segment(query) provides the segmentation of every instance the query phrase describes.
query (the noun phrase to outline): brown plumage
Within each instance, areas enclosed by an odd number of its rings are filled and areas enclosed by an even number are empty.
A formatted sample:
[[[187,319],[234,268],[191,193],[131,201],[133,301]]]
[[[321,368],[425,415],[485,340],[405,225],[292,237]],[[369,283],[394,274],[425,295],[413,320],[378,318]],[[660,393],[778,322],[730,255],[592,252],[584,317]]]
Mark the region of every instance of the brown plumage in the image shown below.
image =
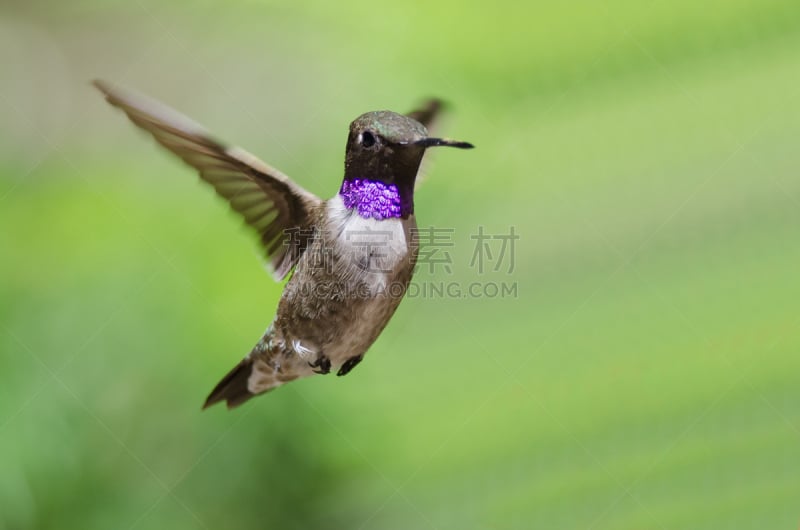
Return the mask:
[[[338,370],[338,375],[345,375],[360,362],[364,354],[383,330],[402,299],[413,274],[418,251],[412,233],[416,226],[413,210],[413,187],[425,148],[436,145],[472,147],[466,143],[428,137],[424,124],[430,124],[436,117],[442,104],[434,99],[408,117],[385,111],[364,114],[351,124],[346,157],[345,182],[340,193],[325,202],[291,181],[287,176],[239,148],[227,146],[210,135],[203,127],[161,103],[101,81],[93,82],[111,104],[123,110],[134,123],[151,134],[161,144],[199,172],[258,235],[275,277],[280,279],[295,269],[281,297],[275,319],[249,354],[220,381],[207,398],[204,408],[224,400],[230,409],[295,378]],[[375,253],[378,233],[388,237],[381,253]],[[361,191],[344,191],[346,183],[366,187]],[[355,235],[367,238],[356,241]]]

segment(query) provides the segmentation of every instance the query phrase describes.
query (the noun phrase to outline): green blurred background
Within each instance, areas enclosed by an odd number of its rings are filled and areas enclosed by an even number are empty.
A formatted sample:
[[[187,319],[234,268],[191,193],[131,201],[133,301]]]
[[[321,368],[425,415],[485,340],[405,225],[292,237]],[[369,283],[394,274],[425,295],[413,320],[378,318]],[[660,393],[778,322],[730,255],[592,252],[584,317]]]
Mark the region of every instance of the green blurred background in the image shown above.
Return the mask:
[[[797,528],[800,518],[800,180],[798,174],[800,55],[800,5],[794,0],[530,2],[308,2],[33,1],[3,2],[0,14],[0,529],[40,528],[643,529]],[[453,228],[452,271],[420,269],[416,282],[509,282],[518,286],[518,297],[415,297],[406,300],[363,364],[346,378],[320,377],[293,383],[234,411],[199,408],[210,387],[251,347],[271,319],[281,290],[260,266],[254,240],[220,199],[101,100],[87,82],[96,76],[129,85],[175,106],[222,136],[249,149],[325,198],[339,189],[347,124],[361,112],[378,109],[408,110],[426,96],[439,95],[453,103],[443,133],[478,145],[473,152],[437,151],[416,206],[420,225]],[[470,266],[477,227],[491,234],[518,233],[514,269],[480,273]]]

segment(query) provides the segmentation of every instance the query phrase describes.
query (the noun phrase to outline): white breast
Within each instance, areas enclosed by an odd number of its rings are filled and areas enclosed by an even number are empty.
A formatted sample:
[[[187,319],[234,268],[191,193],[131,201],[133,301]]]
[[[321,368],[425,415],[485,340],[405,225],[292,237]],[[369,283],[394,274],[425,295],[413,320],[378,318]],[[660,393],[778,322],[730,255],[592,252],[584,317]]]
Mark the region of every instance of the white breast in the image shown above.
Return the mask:
[[[344,207],[341,197],[337,196],[328,202],[328,233],[335,252],[341,257],[350,256],[341,262],[349,265],[349,270],[340,272],[346,276],[357,275],[360,280],[368,284],[373,295],[377,294],[386,288],[387,284],[396,276],[397,271],[408,265],[409,254],[410,228],[413,224],[413,216],[406,220],[395,218],[376,220],[359,216],[355,211]]]

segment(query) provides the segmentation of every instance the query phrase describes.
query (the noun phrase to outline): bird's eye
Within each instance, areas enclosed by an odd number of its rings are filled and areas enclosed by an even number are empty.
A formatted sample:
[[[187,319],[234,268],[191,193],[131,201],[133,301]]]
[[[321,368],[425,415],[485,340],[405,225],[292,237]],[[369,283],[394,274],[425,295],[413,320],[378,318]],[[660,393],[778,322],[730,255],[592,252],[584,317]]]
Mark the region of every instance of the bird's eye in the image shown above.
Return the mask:
[[[361,143],[363,147],[369,148],[373,146],[376,142],[375,136],[372,132],[368,131],[363,131],[360,136],[361,136]]]

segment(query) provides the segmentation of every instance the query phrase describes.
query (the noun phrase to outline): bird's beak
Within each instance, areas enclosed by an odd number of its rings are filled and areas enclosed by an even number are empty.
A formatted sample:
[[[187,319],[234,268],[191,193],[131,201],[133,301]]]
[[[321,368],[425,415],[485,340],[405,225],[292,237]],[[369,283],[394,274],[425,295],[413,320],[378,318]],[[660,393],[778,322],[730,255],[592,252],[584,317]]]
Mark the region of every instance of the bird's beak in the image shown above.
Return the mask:
[[[427,137],[413,142],[413,145],[419,146],[427,148],[437,146],[447,146],[465,149],[470,149],[474,147],[471,143],[442,138]]]

